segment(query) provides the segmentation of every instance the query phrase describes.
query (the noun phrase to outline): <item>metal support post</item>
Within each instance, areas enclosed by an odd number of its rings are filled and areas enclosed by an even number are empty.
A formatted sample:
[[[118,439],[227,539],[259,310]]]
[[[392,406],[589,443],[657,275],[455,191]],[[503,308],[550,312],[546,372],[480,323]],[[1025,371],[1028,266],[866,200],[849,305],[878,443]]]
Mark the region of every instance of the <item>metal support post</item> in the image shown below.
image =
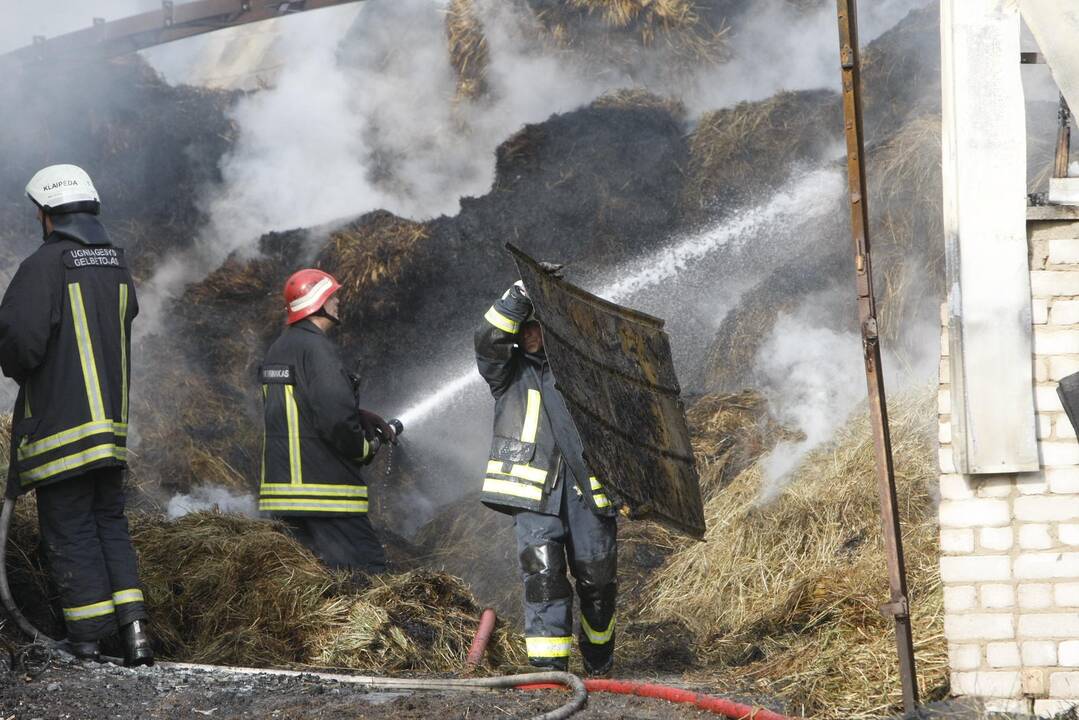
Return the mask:
[[[872,275],[864,157],[864,142],[856,0],[837,0],[844,114],[848,161],[849,193],[859,310],[868,390],[868,400],[874,440],[878,489],[891,595],[891,602],[882,607],[882,612],[894,618],[904,710],[911,713],[919,703],[904,561],[885,394]]]
[[[1061,93],[1058,114],[1059,125],[1054,172],[1054,178],[1067,178],[1070,159],[1071,111],[1065,97]]]

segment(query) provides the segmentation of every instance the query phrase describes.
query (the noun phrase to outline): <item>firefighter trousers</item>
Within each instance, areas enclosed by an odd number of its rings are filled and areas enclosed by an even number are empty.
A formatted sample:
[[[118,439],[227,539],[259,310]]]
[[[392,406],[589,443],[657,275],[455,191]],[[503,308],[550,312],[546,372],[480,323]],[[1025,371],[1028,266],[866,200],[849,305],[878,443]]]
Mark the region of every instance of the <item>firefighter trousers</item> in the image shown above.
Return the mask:
[[[558,516],[522,511],[514,516],[520,563],[524,586],[525,635],[529,662],[534,665],[563,669],[567,667],[572,645],[572,623],[573,591],[566,575],[567,566],[575,581],[581,614],[580,620],[579,647],[588,668],[602,667],[611,659],[614,649],[614,619],[617,590],[617,524],[615,518],[595,515],[567,472],[559,481],[562,496]]]
[[[367,515],[358,514],[342,517],[331,517],[291,516],[282,518],[291,536],[310,550],[323,564],[332,569],[369,574],[377,574],[387,571],[387,563],[384,549]]]
[[[98,640],[116,632],[119,627],[147,617],[143,594],[139,584],[136,555],[132,545],[124,509],[123,468],[98,469],[36,489],[40,535],[50,574],[59,591],[64,619],[69,639],[76,641]]]

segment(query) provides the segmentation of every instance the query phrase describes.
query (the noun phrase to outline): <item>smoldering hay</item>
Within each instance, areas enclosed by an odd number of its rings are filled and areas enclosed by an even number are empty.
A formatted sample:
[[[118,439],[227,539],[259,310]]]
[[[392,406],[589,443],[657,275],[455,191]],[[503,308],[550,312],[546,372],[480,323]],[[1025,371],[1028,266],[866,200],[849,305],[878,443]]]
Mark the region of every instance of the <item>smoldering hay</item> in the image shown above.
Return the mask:
[[[806,457],[783,492],[768,504],[760,504],[761,464],[769,448],[790,434],[769,419],[758,396],[707,397],[689,410],[707,501],[708,533],[703,543],[687,541],[650,522],[623,525],[618,663],[629,672],[685,672],[693,682],[733,692],[750,692],[782,699],[816,718],[875,718],[899,704],[899,684],[889,623],[876,610],[888,595],[876,505],[872,440],[865,414],[857,411],[833,442]],[[481,609],[467,586],[451,575],[422,568],[384,576],[361,588],[328,571],[274,523],[203,511],[169,522],[156,514],[132,513],[132,527],[154,629],[162,656],[183,661],[262,666],[328,666],[377,672],[460,671]],[[933,437],[925,419],[932,416],[932,392],[920,389],[894,401],[890,414],[922,690],[930,698],[946,687],[947,670],[932,484],[935,480]],[[33,502],[24,498],[16,522],[12,560],[21,605],[41,605],[39,593],[56,600],[37,558]],[[490,554],[490,532],[510,533],[509,528],[489,526],[480,550],[467,528],[470,509],[457,505],[455,517],[431,532],[453,532],[446,559],[504,567],[503,586],[516,584],[513,552],[503,559]],[[523,641],[512,629],[517,617],[504,617],[489,650],[486,668],[505,671],[523,663]],[[45,624],[56,621],[38,612],[32,618]]]

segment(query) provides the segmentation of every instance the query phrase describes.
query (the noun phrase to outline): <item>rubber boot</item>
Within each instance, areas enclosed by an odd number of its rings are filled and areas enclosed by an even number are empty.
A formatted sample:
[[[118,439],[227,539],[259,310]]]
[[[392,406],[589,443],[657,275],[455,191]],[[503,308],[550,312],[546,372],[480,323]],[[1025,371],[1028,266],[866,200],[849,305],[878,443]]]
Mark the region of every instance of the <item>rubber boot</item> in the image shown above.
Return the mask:
[[[123,645],[125,665],[129,667],[144,665],[149,666],[153,665],[154,659],[153,653],[145,625],[145,621],[137,620],[122,627],[120,633]]]
[[[545,671],[568,672],[568,659],[557,658],[557,659],[530,660],[528,664],[540,671]]]
[[[582,658],[585,672],[588,677],[605,677],[610,675],[613,669],[614,661],[614,655],[613,650],[609,652],[598,652],[594,651],[590,652],[582,648]]]
[[[75,641],[68,639],[62,642],[61,648],[78,659],[83,660],[90,660],[99,663],[101,659],[100,654],[99,643],[97,640],[85,641]]]

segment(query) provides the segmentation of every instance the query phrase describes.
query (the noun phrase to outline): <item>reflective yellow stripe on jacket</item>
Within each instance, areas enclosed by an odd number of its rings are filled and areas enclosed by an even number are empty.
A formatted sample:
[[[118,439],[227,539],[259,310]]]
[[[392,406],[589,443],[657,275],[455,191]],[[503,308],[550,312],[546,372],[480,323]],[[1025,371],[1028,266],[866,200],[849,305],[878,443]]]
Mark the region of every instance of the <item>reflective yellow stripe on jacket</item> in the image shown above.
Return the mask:
[[[260,488],[261,495],[282,496],[344,497],[351,498],[368,498],[368,489],[366,485],[327,484],[323,485],[315,484],[304,484],[298,487],[294,484],[274,483],[263,483]]]
[[[368,500],[330,499],[283,497],[281,498],[261,498],[259,502],[259,510],[267,512],[305,512],[364,513],[368,511]]]
[[[525,417],[520,438],[522,442],[535,443],[538,431],[539,419],[542,403],[541,393],[538,390],[530,389],[527,392],[527,397]]]
[[[144,596],[142,590],[135,588],[121,590],[113,593],[112,598],[114,605],[120,605],[138,602],[144,602]]]
[[[64,457],[31,469],[20,469],[19,474],[20,483],[24,486],[43,481],[69,471],[79,469],[94,462],[107,459],[114,459],[123,462],[127,462],[127,448],[107,443]]]
[[[119,285],[119,308],[121,360],[122,393],[121,398],[121,421],[126,423],[128,418],[128,399],[129,395],[128,384],[128,377],[127,338],[126,318],[128,306],[128,286],[125,282]]]
[[[41,439],[36,441],[23,444],[18,449],[18,459],[22,461],[60,448],[67,445],[97,434],[110,433],[122,437],[126,437],[128,426],[123,423],[117,423],[110,420],[105,420],[98,422],[90,422]]]
[[[530,486],[526,484],[491,478],[489,477],[484,479],[483,492],[497,494],[505,495],[537,501],[541,501],[543,496],[543,491],[541,487]]]
[[[488,460],[486,476],[482,492],[531,500],[538,502],[543,499],[543,490],[548,477],[548,471],[525,464],[511,463],[495,458]],[[525,443],[536,443],[538,432],[540,415],[542,408],[542,396],[538,390],[530,389],[527,392],[525,415],[519,439]]]
[[[512,334],[516,334],[519,329],[520,323],[505,315],[498,311],[496,307],[492,306],[485,315],[485,320],[495,327],[505,332]]]
[[[68,292],[83,377],[91,419],[97,422],[104,421],[106,418],[92,341],[89,330],[80,283],[68,283]]]
[[[303,481],[298,409],[294,394],[294,389],[292,385],[284,385],[286,418],[287,419],[290,466],[290,479],[293,484],[301,484]]]
[[[594,502],[597,508],[604,508],[609,507],[611,503],[606,495],[602,493],[602,485],[600,484],[595,476],[591,476],[589,479]]]

